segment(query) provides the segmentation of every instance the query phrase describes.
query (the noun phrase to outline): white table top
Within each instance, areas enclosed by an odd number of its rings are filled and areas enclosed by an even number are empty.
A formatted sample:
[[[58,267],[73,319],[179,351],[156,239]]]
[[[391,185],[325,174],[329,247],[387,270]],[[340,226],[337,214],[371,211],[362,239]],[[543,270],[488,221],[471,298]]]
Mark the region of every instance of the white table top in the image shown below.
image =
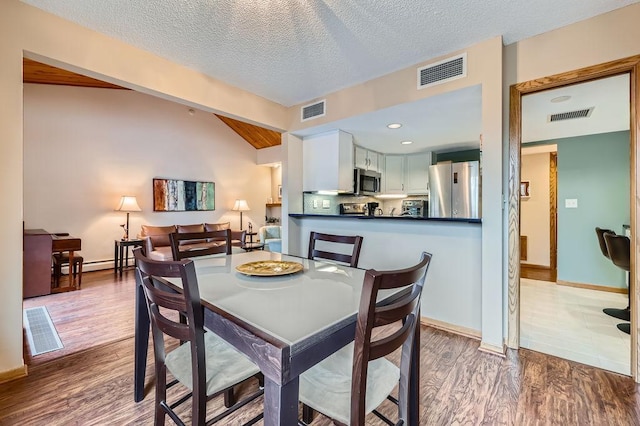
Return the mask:
[[[202,303],[209,303],[260,330],[293,347],[306,338],[324,330],[329,330],[334,326],[354,316],[358,310],[364,274],[364,270],[318,261],[314,261],[267,251],[256,251],[239,254],[194,258]],[[303,263],[304,271],[290,275],[267,277],[248,276],[236,271],[236,266],[249,262],[263,260],[287,260]],[[381,292],[379,301],[400,290],[390,291]],[[169,280],[177,284],[176,280]]]

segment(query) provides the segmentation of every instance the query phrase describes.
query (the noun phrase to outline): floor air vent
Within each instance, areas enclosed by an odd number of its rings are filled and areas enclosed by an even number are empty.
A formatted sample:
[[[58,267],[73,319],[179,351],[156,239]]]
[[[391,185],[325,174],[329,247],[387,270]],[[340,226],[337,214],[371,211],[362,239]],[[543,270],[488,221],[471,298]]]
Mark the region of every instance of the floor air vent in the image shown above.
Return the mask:
[[[554,122],[567,120],[581,118],[586,118],[590,116],[592,112],[595,107],[573,111],[561,113],[553,114],[548,115],[548,122]]]
[[[466,64],[467,60],[466,53],[452,57],[439,62],[428,65],[417,69],[418,73],[417,77],[418,81],[418,89],[424,88],[450,81],[461,78],[466,77],[467,73]]]
[[[38,355],[64,348],[47,310],[43,305],[39,307],[29,308],[24,309],[23,316],[24,326],[26,330],[28,345],[32,356]]]
[[[301,121],[305,121],[316,118],[324,116],[326,113],[326,100],[322,100],[322,101],[312,104],[301,107]]]

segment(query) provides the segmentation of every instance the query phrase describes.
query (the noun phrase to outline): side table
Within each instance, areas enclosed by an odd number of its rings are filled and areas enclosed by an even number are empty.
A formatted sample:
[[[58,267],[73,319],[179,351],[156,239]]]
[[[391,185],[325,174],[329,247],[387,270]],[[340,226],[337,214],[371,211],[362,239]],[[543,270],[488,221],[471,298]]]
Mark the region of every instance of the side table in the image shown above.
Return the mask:
[[[246,251],[250,251],[258,249],[262,250],[264,247],[264,243],[262,242],[253,242],[253,236],[257,235],[257,233],[255,232],[245,232],[245,236],[249,236],[249,243],[245,240],[242,241],[242,248]]]
[[[114,240],[114,274],[119,273],[122,277],[123,268],[129,266],[129,247],[142,247],[144,240],[140,239],[131,239],[127,240]]]

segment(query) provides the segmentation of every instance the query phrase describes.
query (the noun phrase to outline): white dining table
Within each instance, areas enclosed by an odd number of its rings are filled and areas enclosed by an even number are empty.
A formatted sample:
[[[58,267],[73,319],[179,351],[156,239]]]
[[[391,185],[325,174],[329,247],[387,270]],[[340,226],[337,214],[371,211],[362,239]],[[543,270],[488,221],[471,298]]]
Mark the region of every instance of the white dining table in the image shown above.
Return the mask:
[[[297,425],[299,375],[353,340],[355,333],[355,325],[365,270],[266,251],[253,251],[248,253],[194,258],[201,300],[205,310],[205,327],[223,338],[258,365],[265,378],[264,401],[264,425]],[[142,287],[138,282],[136,293],[135,367],[134,380],[134,398],[137,403],[144,398],[144,382],[149,334],[149,318]],[[274,276],[249,276],[237,271],[236,267],[245,263],[266,260],[283,260],[301,263],[304,270],[293,274]],[[418,425],[419,343],[414,346],[410,379],[410,424]],[[388,304],[406,290],[380,291],[378,304]],[[171,279],[166,284],[175,291],[181,291],[180,281]]]

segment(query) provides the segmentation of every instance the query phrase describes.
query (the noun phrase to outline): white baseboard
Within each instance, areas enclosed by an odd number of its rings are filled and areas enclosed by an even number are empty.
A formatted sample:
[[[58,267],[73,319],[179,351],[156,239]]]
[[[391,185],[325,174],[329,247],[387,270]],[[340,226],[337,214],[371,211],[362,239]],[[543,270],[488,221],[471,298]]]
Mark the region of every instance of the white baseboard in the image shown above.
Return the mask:
[[[505,358],[506,356],[506,347],[504,344],[501,346],[496,346],[485,342],[481,342],[480,347],[478,348],[480,351]]]
[[[90,272],[109,269],[114,269],[114,260],[103,260],[105,261],[83,262],[83,272]],[[69,274],[68,273],[68,267],[63,267],[61,272],[65,275]],[[134,260],[132,257],[129,261],[129,266],[134,265]]]
[[[421,324],[446,331],[451,333],[460,335],[478,340],[482,339],[481,338],[481,332],[477,330],[472,329],[465,327],[452,324],[446,322],[425,317],[421,317],[420,322]]]

